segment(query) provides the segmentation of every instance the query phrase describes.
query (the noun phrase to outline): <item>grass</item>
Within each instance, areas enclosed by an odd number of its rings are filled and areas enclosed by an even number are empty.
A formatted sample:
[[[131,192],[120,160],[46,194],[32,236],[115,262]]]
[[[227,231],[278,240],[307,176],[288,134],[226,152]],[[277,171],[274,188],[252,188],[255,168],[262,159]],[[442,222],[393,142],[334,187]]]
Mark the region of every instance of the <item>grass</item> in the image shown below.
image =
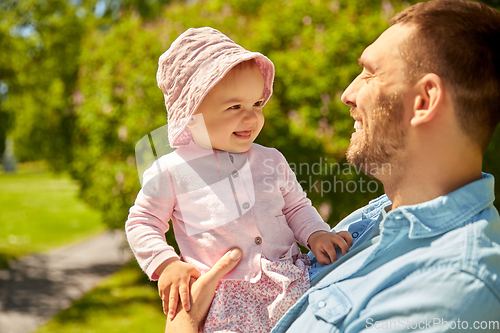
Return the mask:
[[[104,332],[108,333],[137,332],[163,332],[165,325],[165,317],[162,311],[160,299],[157,292],[156,283],[148,281],[145,275],[134,260],[128,264],[99,286],[88,293],[81,299],[73,303],[71,307],[61,312],[47,323],[38,329],[35,333],[99,333]]]
[[[66,176],[58,176],[48,173],[40,162],[21,165],[17,173],[0,173],[0,268],[6,266],[9,260],[31,253],[42,252],[83,239],[103,231],[105,227],[101,221],[99,213],[89,208],[77,198],[78,185]]]
[[[0,268],[6,266],[8,260],[35,252],[42,252],[78,241],[104,231],[105,227],[101,221],[99,213],[90,209],[78,199],[78,185],[67,177],[50,174],[41,163],[22,164],[16,174],[0,172]],[[160,332],[164,330],[165,321],[155,283],[148,280],[135,261],[132,261],[82,298],[74,302],[71,307],[61,312],[39,329],[37,333],[52,332],[70,333],[77,332]]]

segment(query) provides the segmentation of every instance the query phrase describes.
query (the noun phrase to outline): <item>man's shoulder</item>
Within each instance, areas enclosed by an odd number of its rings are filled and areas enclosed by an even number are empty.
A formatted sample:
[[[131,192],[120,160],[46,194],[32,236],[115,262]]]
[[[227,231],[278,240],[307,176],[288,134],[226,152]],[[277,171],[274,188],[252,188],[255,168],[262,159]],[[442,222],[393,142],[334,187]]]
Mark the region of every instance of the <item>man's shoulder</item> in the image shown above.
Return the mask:
[[[469,220],[464,227],[449,232],[447,239],[462,239],[463,243],[456,243],[456,246],[463,246],[462,256],[463,260],[462,269],[480,279],[495,292],[498,299],[500,302],[500,219],[497,208],[491,205]],[[464,237],[457,237],[460,233]]]
[[[479,281],[491,291],[500,303],[500,220],[496,209],[492,204],[476,215],[466,220],[459,226],[451,229],[441,234],[424,238],[414,238],[399,242],[401,248],[408,247],[408,251],[402,254],[400,259],[413,268],[408,270],[406,280],[413,276],[417,279],[427,279],[436,272],[455,276],[455,282],[458,286],[458,281],[465,281],[470,279]]]
[[[500,221],[497,210],[491,204],[473,217],[460,222],[460,226],[434,236],[412,238],[408,238],[409,223],[400,215],[392,213],[385,217],[396,222],[386,229],[382,226],[380,241],[366,248],[329,272],[321,281],[311,288],[301,302],[281,322],[276,332],[283,331],[298,332],[306,329],[318,331],[332,330],[338,324],[356,331],[365,330],[376,312],[379,320],[391,320],[395,318],[406,318],[410,312],[414,318],[444,318],[444,320],[471,319],[478,320],[496,318],[500,304]],[[363,225],[366,209],[370,204],[352,213],[335,228]],[[379,212],[384,205],[382,197],[379,201],[375,201],[372,212]],[[352,322],[349,318],[359,318]]]

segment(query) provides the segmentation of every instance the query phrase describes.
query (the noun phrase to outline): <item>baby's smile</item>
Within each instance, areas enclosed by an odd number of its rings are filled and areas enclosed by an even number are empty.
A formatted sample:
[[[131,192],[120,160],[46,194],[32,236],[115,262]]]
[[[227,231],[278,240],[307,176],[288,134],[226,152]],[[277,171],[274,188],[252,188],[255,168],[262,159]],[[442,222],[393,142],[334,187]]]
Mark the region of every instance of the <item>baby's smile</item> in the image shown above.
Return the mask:
[[[232,133],[238,138],[243,139],[250,139],[251,137],[252,132],[251,130],[248,130],[244,131],[236,131]]]

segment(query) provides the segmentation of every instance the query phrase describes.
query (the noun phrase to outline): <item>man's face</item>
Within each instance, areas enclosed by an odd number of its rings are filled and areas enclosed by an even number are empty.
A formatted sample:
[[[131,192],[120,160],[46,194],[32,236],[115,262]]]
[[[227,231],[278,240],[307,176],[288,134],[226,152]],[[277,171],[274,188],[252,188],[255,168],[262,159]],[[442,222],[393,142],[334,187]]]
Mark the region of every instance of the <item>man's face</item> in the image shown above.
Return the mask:
[[[355,120],[355,131],[352,135],[351,142],[347,152],[347,159],[349,163],[370,175],[377,176],[383,164],[396,162],[401,156],[402,151],[405,146],[407,126],[405,110],[411,108],[411,101],[406,99],[404,95],[409,86],[404,74],[405,67],[399,49],[399,45],[408,35],[412,31],[412,27],[396,24],[384,32],[373,44],[366,48],[359,60],[363,70],[349,86],[342,95],[342,101],[351,107],[351,115]]]
[[[234,152],[243,152],[247,151],[262,129],[264,122],[264,117],[262,113],[264,81],[263,77],[257,65],[234,68],[218,83],[208,93],[200,105],[194,117],[194,124],[189,125],[195,142],[201,147],[209,149],[215,149]],[[204,121],[196,121],[201,113]],[[209,140],[206,135],[207,131]]]

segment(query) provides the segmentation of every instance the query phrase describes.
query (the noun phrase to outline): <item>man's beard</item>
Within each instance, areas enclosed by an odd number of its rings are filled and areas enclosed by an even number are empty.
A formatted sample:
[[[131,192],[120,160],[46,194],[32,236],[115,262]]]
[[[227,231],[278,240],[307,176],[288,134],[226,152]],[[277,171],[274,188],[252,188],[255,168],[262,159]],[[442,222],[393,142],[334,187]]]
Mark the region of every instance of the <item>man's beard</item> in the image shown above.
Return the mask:
[[[363,133],[352,141],[346,153],[347,160],[350,164],[364,172],[366,175],[375,177],[384,173],[390,174],[392,169],[391,164],[396,161],[397,155],[406,145],[406,131],[403,123],[404,107],[401,94],[396,93],[391,96],[380,96],[378,104],[372,113],[372,120],[368,129],[367,124],[368,119],[363,118]],[[356,108],[351,108],[351,114],[357,115]]]

